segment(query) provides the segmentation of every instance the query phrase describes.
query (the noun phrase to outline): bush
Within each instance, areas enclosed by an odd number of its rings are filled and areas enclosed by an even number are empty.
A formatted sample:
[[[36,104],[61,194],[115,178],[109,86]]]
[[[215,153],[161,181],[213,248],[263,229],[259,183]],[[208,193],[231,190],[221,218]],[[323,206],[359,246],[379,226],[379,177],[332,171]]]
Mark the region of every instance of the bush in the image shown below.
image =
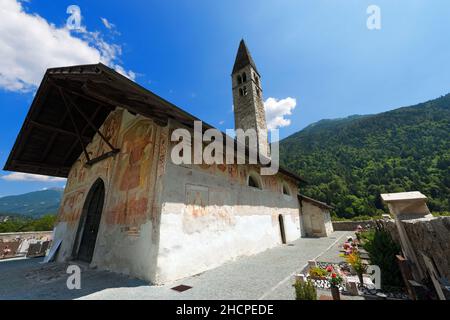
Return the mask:
[[[375,236],[375,230],[371,229],[372,230],[363,231],[359,232],[358,235],[358,239],[364,246],[364,243],[371,242],[372,242]],[[366,250],[367,252],[367,249]]]
[[[400,253],[401,249],[399,245],[395,243],[389,233],[383,229],[378,229],[365,233],[365,238],[363,241],[363,247],[368,253],[370,258],[371,264],[379,266],[381,270],[381,284],[383,288],[387,286],[392,287],[403,287],[404,285],[401,273],[396,260],[396,255]]]
[[[441,217],[450,216],[450,212],[433,212],[433,214],[432,212],[433,216],[437,217]]]
[[[295,284],[294,284],[296,295],[296,300],[317,300],[317,292],[316,288],[311,280],[308,279],[307,281],[303,281],[297,280]]]
[[[24,217],[15,217],[5,222],[0,223],[0,233],[19,232],[45,231],[52,231],[54,227],[56,220],[56,215],[49,214],[37,219],[35,219]]]

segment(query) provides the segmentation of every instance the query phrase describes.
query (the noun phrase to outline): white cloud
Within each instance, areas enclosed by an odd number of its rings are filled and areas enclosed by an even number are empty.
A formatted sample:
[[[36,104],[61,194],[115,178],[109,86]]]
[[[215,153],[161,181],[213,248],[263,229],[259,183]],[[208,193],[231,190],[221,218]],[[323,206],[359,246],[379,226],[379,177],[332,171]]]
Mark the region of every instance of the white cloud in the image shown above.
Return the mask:
[[[39,175],[22,173],[15,172],[7,175],[1,176],[1,179],[8,181],[13,181],[34,182],[48,182],[52,183],[57,182],[66,182],[65,178],[52,177]]]
[[[121,74],[129,78],[130,79],[134,80],[136,77],[136,73],[130,70],[128,71],[125,70],[122,66],[118,65],[113,65],[114,69]]]
[[[297,104],[296,99],[290,97],[283,99],[279,100],[275,98],[270,97],[264,102],[266,117],[267,126],[269,130],[277,129],[283,127],[289,126],[291,124],[291,120],[285,117],[291,115]]]
[[[136,74],[131,71],[126,71],[119,63],[119,58],[122,52],[120,45],[107,43],[98,32],[90,32],[84,27],[77,31],[69,31],[66,26],[58,27],[36,14],[27,13],[22,6],[21,2],[17,0],[0,0],[0,88],[12,91],[32,91],[38,86],[47,68],[81,64],[86,64],[102,62],[133,80]]]
[[[116,25],[112,23],[108,20],[105,18],[102,17],[100,18],[103,24],[109,31],[113,36],[116,35],[120,35],[120,32],[117,31]]]
[[[116,27],[115,26],[115,25],[110,22],[105,18],[101,17],[101,20],[105,27],[110,30]]]

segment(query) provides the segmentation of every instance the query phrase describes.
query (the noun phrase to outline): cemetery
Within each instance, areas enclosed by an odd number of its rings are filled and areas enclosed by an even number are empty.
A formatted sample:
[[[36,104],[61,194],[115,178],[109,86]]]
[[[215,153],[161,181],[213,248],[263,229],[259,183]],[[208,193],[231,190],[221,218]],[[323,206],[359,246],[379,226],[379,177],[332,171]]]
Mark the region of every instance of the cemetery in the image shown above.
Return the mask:
[[[355,237],[349,236],[346,241],[339,246],[341,261],[310,261],[302,273],[296,275],[294,286],[298,300],[328,300],[327,293],[331,292],[332,300],[349,299],[353,297],[370,300],[448,300],[450,296],[449,274],[450,270],[450,217],[433,217],[426,204],[427,197],[418,191],[392,194],[382,194],[381,197],[391,211],[380,220],[365,225],[362,220],[355,230]],[[347,224],[348,229],[354,227],[357,222]]]

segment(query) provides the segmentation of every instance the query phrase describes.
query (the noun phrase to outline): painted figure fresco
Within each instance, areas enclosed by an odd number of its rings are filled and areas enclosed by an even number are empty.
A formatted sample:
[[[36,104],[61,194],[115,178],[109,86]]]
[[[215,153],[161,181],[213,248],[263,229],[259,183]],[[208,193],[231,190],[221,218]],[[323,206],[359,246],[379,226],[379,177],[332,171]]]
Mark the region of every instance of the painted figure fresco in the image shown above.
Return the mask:
[[[151,178],[152,159],[154,147],[154,128],[150,121],[139,121],[126,131],[123,137],[122,148],[116,171],[117,173],[113,180],[113,191],[111,197],[112,208],[108,220],[111,223],[121,224],[129,226],[138,226],[145,221],[149,205],[150,187],[149,179]]]
[[[114,112],[105,122],[101,130],[102,133],[112,146],[117,146],[117,139],[120,128],[122,117],[123,111],[119,110]],[[98,157],[112,150],[111,149],[102,138],[98,144],[96,153],[96,157]]]

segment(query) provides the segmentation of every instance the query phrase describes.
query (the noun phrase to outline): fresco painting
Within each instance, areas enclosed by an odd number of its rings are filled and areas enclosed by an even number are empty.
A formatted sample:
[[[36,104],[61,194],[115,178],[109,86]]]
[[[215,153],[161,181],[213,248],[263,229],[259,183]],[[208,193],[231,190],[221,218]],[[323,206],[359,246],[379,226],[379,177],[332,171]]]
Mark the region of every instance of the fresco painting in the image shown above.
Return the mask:
[[[71,225],[76,224],[80,218],[83,208],[85,194],[85,190],[79,190],[74,192],[73,192],[65,197],[59,210],[58,215],[58,222],[66,222]]]
[[[150,185],[153,153],[154,149],[154,127],[150,121],[144,120],[134,124],[123,134],[122,149],[116,164],[115,173],[111,187],[112,193],[110,204],[110,208],[107,214],[107,223],[118,224],[137,227],[147,220],[147,216],[149,205],[149,198],[151,194]]]
[[[102,133],[112,146],[117,146],[118,133],[120,132],[121,121],[122,121],[123,110],[117,110],[109,116],[102,127],[101,130]],[[96,149],[95,157],[98,157],[106,153],[111,151],[111,148],[107,145],[103,139],[98,139],[100,140],[97,146],[95,146],[94,150]]]
[[[188,234],[191,234],[197,232],[202,232],[206,230],[213,231],[223,231],[235,224],[235,221],[231,207],[220,205],[210,205],[209,200],[210,192],[213,192],[207,187],[187,184],[186,187],[185,209],[183,213],[183,231]],[[222,197],[226,196],[226,193],[221,192],[216,194],[216,196]]]

